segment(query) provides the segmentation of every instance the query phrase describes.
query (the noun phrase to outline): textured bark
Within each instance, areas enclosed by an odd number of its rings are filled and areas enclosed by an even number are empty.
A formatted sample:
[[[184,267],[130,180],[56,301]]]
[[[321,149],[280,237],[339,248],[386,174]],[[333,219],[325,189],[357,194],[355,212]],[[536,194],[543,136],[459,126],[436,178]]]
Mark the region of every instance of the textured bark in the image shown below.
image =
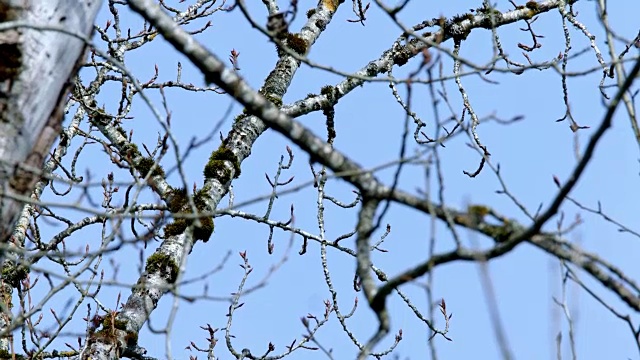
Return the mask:
[[[264,83],[260,95],[243,81],[237,81],[237,87],[226,90],[235,96],[243,98],[242,103],[251,103],[251,112],[262,116],[249,116],[235,123],[232,130],[224,141],[223,146],[232,151],[240,163],[250,155],[253,144],[267,127],[260,117],[279,115],[287,117],[278,111],[270,101],[279,101],[286,92],[301,62],[286,54],[281,54],[275,67]],[[125,324],[126,329],[118,329],[109,337],[93,337],[89,339],[87,348],[79,358],[104,359],[113,359],[121,356],[142,356],[144,349],[127,347],[125,337],[129,333],[138,333],[166,291],[172,284],[165,269],[159,268],[154,271],[145,271],[132,291],[124,306],[117,316],[117,320]],[[193,41],[190,36],[151,0],[130,0],[129,4],[134,11],[138,12],[175,46]],[[324,27],[330,22],[338,4],[336,0],[320,2],[314,15],[299,32],[310,48],[320,35]],[[193,244],[193,235],[189,230],[184,233],[166,238],[154,254],[164,256],[175,264],[180,264],[190,251]],[[229,189],[230,180],[219,176],[205,179],[205,187],[212,199],[206,205],[213,211]],[[234,71],[227,68],[219,61],[212,61],[208,63],[215,68],[203,72],[214,77],[207,82],[218,82],[217,75],[228,81],[239,79]],[[205,59],[210,59],[214,56],[195,41],[189,49],[177,48],[198,65]],[[235,168],[227,161],[228,169],[231,179],[237,175]],[[269,114],[263,114],[264,109],[268,109]],[[100,131],[109,132],[104,126]],[[109,134],[110,139],[118,134]],[[160,194],[164,191],[161,187]]]
[[[38,178],[37,173],[60,130],[63,117],[62,110],[70,87],[69,79],[77,73],[78,64],[82,61],[86,42],[62,32],[25,27],[16,27],[0,33],[0,195],[0,235],[2,240],[6,240],[23,205],[20,200],[29,194]],[[21,0],[0,0],[0,21],[4,26],[13,21],[41,26],[52,26],[59,27],[83,37],[90,37],[94,21],[101,4],[100,0],[42,0],[25,2]]]
[[[80,38],[90,38],[95,18],[102,0],[36,0],[32,1],[16,0],[0,0],[0,241],[11,251],[12,246],[21,246],[8,241],[17,218],[40,176],[44,160],[61,128],[63,117],[63,108],[70,89],[70,80],[77,72],[79,64],[83,61],[87,43]],[[10,285],[15,279],[3,279],[2,296],[4,300],[0,317],[0,330],[5,331],[11,327],[11,317],[9,311],[12,290]],[[0,339],[0,350],[11,351],[11,337]],[[75,37],[63,32],[45,28],[59,28],[76,35]]]

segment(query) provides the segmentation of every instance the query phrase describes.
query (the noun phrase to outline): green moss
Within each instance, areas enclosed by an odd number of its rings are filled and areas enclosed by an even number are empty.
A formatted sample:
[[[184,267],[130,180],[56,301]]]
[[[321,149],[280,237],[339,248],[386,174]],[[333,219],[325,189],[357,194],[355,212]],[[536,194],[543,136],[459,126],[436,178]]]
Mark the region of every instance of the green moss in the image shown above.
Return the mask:
[[[239,176],[241,172],[240,163],[235,154],[229,149],[223,146],[221,146],[211,154],[210,158],[203,171],[205,178],[213,178],[219,176],[218,180],[222,183],[225,184],[231,180],[231,171],[225,165],[225,161],[230,161],[234,167],[235,179]]]
[[[128,347],[133,347],[137,345],[138,341],[138,334],[135,332],[127,332],[127,333],[124,338],[126,343]]]
[[[189,224],[186,218],[178,218],[173,220],[173,222],[166,225],[165,224],[164,231],[164,237],[166,238],[172,236],[176,236],[181,234],[185,231]]]
[[[0,349],[0,359],[11,359],[22,360],[27,358],[25,357],[17,354],[13,354],[7,350],[5,349]]]
[[[187,192],[186,188],[172,188],[169,192],[167,203],[168,208],[171,213],[175,213],[180,212],[187,203],[188,203]]]
[[[248,113],[244,113],[244,111],[243,109],[243,113],[240,114],[234,118],[234,122],[238,122],[245,118],[249,116],[249,114]]]
[[[159,164],[155,164],[155,160],[151,157],[143,157],[138,163],[135,167],[140,173],[141,177],[146,177],[153,167],[152,176],[164,176],[165,174],[163,168]]]
[[[71,351],[59,351],[57,352],[57,356],[60,358],[69,358],[74,357],[78,355],[78,352],[73,350],[69,350]],[[52,353],[53,356],[55,351],[56,351],[55,349]]]
[[[209,194],[208,189],[204,188],[201,189],[196,191],[194,195],[194,205],[195,203],[197,209],[201,210],[205,210],[207,206],[207,201],[210,197]]]
[[[95,332],[91,337],[90,341],[94,342],[98,340],[101,340],[102,342],[109,343],[114,343],[117,339],[115,335],[110,334],[107,330],[103,329],[100,330]]]
[[[136,144],[130,143],[125,145],[121,147],[121,152],[124,157],[128,157],[132,159],[135,158],[140,155],[139,149],[138,148]]]
[[[310,9],[306,12],[307,19],[308,18],[309,18],[313,16],[316,12],[316,9],[314,8]]]
[[[403,50],[394,52],[393,61],[394,59],[394,64],[401,66],[405,65],[409,60],[412,55],[411,55],[406,51],[401,51]]]
[[[500,19],[502,17],[502,13],[498,10],[493,8],[487,11],[486,12],[487,15],[492,15],[498,19]]]
[[[177,189],[172,189],[167,203],[169,210],[173,213],[182,213],[187,215],[192,213],[188,205],[188,199],[186,190],[182,187]],[[214,230],[214,224],[212,216],[203,216],[198,218],[200,225],[194,227],[193,235],[195,240],[202,240],[207,243]],[[186,230],[188,226],[192,224],[194,220],[190,218],[177,218],[171,223],[166,225],[164,229],[164,237],[175,236],[181,234]],[[209,212],[207,205],[207,201],[209,197],[207,189],[203,188],[195,192],[193,200],[196,207],[199,212]]]
[[[231,170],[225,167],[222,161],[211,161],[205,166],[204,173],[205,177],[216,177],[214,176],[219,175],[218,179],[221,183],[225,184],[231,181],[232,175]],[[215,170],[219,170],[219,173],[215,171]]]
[[[501,243],[509,240],[514,233],[514,228],[510,222],[506,222],[501,226],[492,225],[487,227],[484,231],[486,235],[494,239],[497,243]]]
[[[206,243],[210,238],[214,230],[214,225],[213,218],[209,216],[199,217],[200,226],[194,227],[194,231],[193,235],[195,240],[201,240]]]
[[[286,53],[283,49],[279,44],[275,44],[276,50],[277,55],[279,58],[285,56],[286,54]]]
[[[122,330],[126,330],[126,321],[116,319],[116,314],[108,314],[108,315],[104,317],[104,319],[102,323],[103,329],[110,331],[113,329]]]
[[[116,319],[118,313],[114,313],[110,313],[105,316],[102,322],[102,326],[100,330],[95,332],[94,337],[96,339],[103,339],[110,342],[116,341],[117,337],[116,330],[126,330],[126,321]]]
[[[279,108],[282,107],[283,103],[281,97],[276,96],[272,94],[261,94],[266,97],[265,98]]]
[[[93,121],[103,125],[108,125],[111,121],[113,117],[107,113],[104,107],[104,106],[101,108],[97,108],[97,104],[95,110],[93,110],[93,109],[89,111],[89,116]]]
[[[495,22],[501,20],[503,15],[499,10],[492,8],[482,8],[477,10],[486,16],[483,21],[479,25],[479,26],[487,29],[491,29],[495,26]],[[466,38],[467,33],[464,37]]]
[[[333,95],[334,87],[330,85],[326,85],[321,88],[321,92],[319,92],[323,95]]]
[[[2,267],[2,278],[4,282],[10,285],[15,288],[20,284],[22,280],[26,279],[26,278],[30,271],[30,268],[24,265],[16,265],[14,261],[6,261]]]
[[[168,255],[160,252],[156,252],[148,258],[145,270],[148,273],[154,273],[159,272],[164,274],[167,271],[169,271],[169,282],[172,283],[177,279],[179,268],[173,259]]]
[[[295,52],[301,55],[303,55],[307,52],[308,45],[307,41],[300,36],[301,35],[290,33],[288,33],[286,38],[288,47]]]
[[[286,28],[281,31],[278,31],[275,35],[276,38],[282,41],[286,39],[289,33],[286,30]]]
[[[125,137],[127,137],[127,133],[122,126],[118,125],[116,127],[116,131]]]
[[[213,217],[209,216],[203,216],[198,218],[200,225],[194,228],[194,239],[203,241],[207,242],[211,236],[214,230],[214,226]],[[209,189],[203,188],[194,193],[194,203],[197,209],[202,212],[209,212],[209,209],[207,207],[207,200],[210,198],[208,190]]]
[[[528,1],[525,6],[530,9],[536,11],[536,12],[539,11],[539,4],[535,1]]]
[[[483,217],[489,214],[491,210],[487,207],[483,205],[470,205],[467,210],[469,214],[470,214],[478,216]]]
[[[452,23],[459,23],[465,20],[470,20],[471,22],[474,18],[474,15],[470,13],[465,13],[461,14],[457,14],[452,17],[451,20]]]

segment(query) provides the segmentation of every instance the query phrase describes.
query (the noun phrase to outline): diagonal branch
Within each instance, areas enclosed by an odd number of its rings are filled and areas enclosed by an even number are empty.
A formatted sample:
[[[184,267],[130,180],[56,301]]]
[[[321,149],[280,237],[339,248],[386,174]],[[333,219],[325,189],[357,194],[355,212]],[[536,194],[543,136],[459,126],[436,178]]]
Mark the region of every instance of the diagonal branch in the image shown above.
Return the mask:
[[[237,119],[231,132],[220,148],[212,153],[211,159],[205,168],[205,183],[202,189],[205,194],[206,212],[211,214],[228,191],[232,178],[239,176],[241,162],[249,156],[254,142],[268,127],[259,119],[281,114],[273,103],[280,103],[299,65],[299,61],[286,54],[281,54],[275,69],[266,80],[260,94],[256,92],[231,69],[227,69],[219,59],[197,42],[152,0],[129,0],[129,4],[133,10],[138,12],[171,43],[192,61],[200,66],[208,82],[227,84],[222,89],[247,106],[248,113],[257,114],[260,118],[252,116],[242,116]],[[111,336],[91,338],[88,342],[88,347],[82,356],[94,359],[110,359],[124,354],[138,356],[140,348],[130,346],[125,339],[132,334],[137,334],[166,291],[173,286],[183,263],[194,244],[193,226],[189,226],[178,234],[167,236],[152,256],[148,259],[145,270],[124,306],[118,314],[116,320],[122,326],[113,330]],[[325,0],[320,2],[316,11],[296,38],[303,39],[308,46],[314,43],[331,19],[341,2],[337,0]],[[116,139],[119,135],[114,132],[107,137]],[[161,176],[155,176],[151,180],[157,184]],[[126,146],[125,139],[116,142]],[[103,127],[100,131],[107,132],[107,128]],[[160,189],[161,195],[167,192]]]
[[[222,145],[236,155],[236,161],[226,158],[225,165],[233,176],[238,175],[240,163],[249,155],[254,141],[268,126],[281,133],[310,155],[313,160],[323,164],[360,190],[363,196],[373,199],[390,199],[426,212],[434,209],[437,217],[443,219],[452,214],[456,223],[493,236],[488,225],[485,233],[464,219],[468,214],[457,212],[440,205],[429,203],[403,191],[390,189],[381,183],[369,172],[363,171],[361,167],[315,135],[311,131],[292,119],[279,109],[277,104],[288,87],[288,82],[293,75],[292,71],[280,73],[287,79],[284,83],[267,83],[261,92],[256,92],[236,73],[177,26],[149,0],[130,0],[132,7],[152,23],[167,40],[190,59],[203,73],[207,81],[215,83],[246,107],[247,111],[255,116],[241,117],[234,125],[232,132]],[[504,254],[513,249],[517,244],[538,234],[545,222],[555,214],[564,197],[573,187],[589,162],[583,159],[576,168],[573,176],[560,190],[556,200],[544,214],[528,229],[514,223],[508,240],[504,239],[493,248],[485,252],[474,252],[461,249],[434,257],[422,266],[413,270],[413,275],[419,276],[437,264],[457,260],[472,260],[493,258]],[[220,181],[221,177],[207,176],[206,183],[210,191],[216,195],[210,205],[212,209],[226,192],[232,177]],[[609,108],[600,129],[592,138],[587,150],[589,157],[598,141],[609,126],[619,98]],[[370,301],[373,308],[384,307],[385,298],[393,288],[403,283],[399,280],[383,285]],[[333,95],[342,96],[353,89],[358,80],[349,79],[350,85],[336,87]],[[482,27],[483,20],[475,18],[455,25],[459,27],[469,26]],[[387,66],[398,64],[398,52],[386,55]],[[433,45],[417,40],[411,40],[412,49],[423,48]],[[563,1],[548,1],[539,4],[546,7],[557,7]],[[382,67],[372,66],[367,75],[372,76],[382,72]],[[415,55],[405,47],[406,60]],[[520,20],[506,17],[504,24]],[[624,93],[630,84],[619,90]],[[602,281],[592,270],[592,275]],[[314,38],[306,40],[313,44]]]
[[[285,113],[292,117],[298,117],[336,104],[344,96],[363,85],[367,81],[375,80],[388,82],[393,79],[374,79],[377,75],[387,73],[391,67],[404,65],[408,60],[420,54],[426,49],[435,48],[474,70],[487,70],[482,66],[478,66],[467,59],[456,56],[451,50],[444,48],[440,44],[475,30],[502,26],[531,18],[535,15],[551,11],[564,3],[573,3],[578,1],[549,0],[536,4],[535,10],[523,6],[517,9],[500,13],[500,16],[491,18],[486,14],[471,15],[470,18],[457,22],[453,20],[446,20],[444,27],[437,31],[421,34],[410,28],[402,28],[403,33],[409,34],[413,37],[403,44],[399,44],[404,38],[398,39],[393,46],[383,52],[380,57],[368,63],[355,73],[351,74],[344,74],[334,71],[339,75],[344,75],[346,79],[334,86],[335,90],[331,96],[323,95],[318,95],[299,100],[282,108]],[[429,27],[438,26],[440,18],[429,21]]]

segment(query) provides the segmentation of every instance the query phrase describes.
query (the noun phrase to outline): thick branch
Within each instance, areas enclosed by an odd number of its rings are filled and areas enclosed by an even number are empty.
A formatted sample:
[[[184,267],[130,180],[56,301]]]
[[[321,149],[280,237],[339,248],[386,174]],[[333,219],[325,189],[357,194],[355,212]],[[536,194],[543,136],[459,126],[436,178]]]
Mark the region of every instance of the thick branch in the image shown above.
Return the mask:
[[[70,87],[69,79],[76,74],[79,65],[82,61],[86,42],[62,32],[54,31],[43,31],[29,27],[20,27],[0,32],[0,135],[0,194],[28,196],[38,179],[33,173],[34,169],[41,169],[45,158],[61,128],[62,112]],[[31,1],[27,7],[21,0],[0,1],[1,17],[0,22],[6,23],[13,21],[37,25],[63,26],[67,30],[89,40],[93,27],[93,23],[102,1],[75,1],[67,0],[45,1]],[[2,197],[0,209],[0,239],[4,241],[11,234],[14,222],[22,207],[22,203]],[[17,165],[25,165],[29,170]]]
[[[155,253],[156,258],[161,257],[168,266],[149,268],[149,258],[147,262],[147,268],[119,315],[117,320],[125,322],[126,331],[117,331],[116,338],[111,340],[91,339],[89,347],[83,356],[98,359],[113,358],[125,348],[124,334],[130,332],[137,333],[148,318],[162,296],[175,279],[167,269],[182,263],[183,259],[190,251],[193,241],[193,235],[188,230],[181,234],[167,237]],[[260,114],[261,110],[268,109],[267,105],[271,106],[271,114],[279,114],[278,109],[239,78],[233,70],[228,69],[215,56],[194,40],[192,36],[186,32],[153,1],[147,0],[130,0],[129,4],[133,10],[138,12],[172,44],[201,68],[207,81],[216,83],[221,82],[230,85],[222,87],[225,91],[235,97],[245,99],[240,103],[258,105],[246,107],[250,112]],[[239,164],[248,156],[257,137],[265,131],[266,125],[256,117],[250,116],[235,123],[223,146],[232,151],[238,162],[225,159],[228,166],[228,172],[215,171],[212,175],[205,170],[205,187],[211,197],[207,202],[208,210],[213,211],[229,189],[230,179],[239,174]],[[281,55],[275,69],[266,80],[261,93],[266,95],[272,102],[278,102],[286,91],[299,65],[298,61],[287,55]],[[337,1],[321,1],[315,15],[310,19],[299,34],[308,45],[313,44],[337,9]],[[124,140],[118,143],[125,144]]]
[[[84,58],[85,47],[91,36],[94,21],[102,1],[42,0],[26,2],[20,0],[0,0],[0,23],[5,27],[0,33],[0,241],[7,244],[9,249],[22,246],[20,240],[9,239],[24,204],[15,198],[23,198],[30,195],[39,179],[39,174],[50,149],[60,132],[63,119],[62,111],[70,88],[69,79],[75,76]],[[0,333],[11,331],[11,314],[3,310],[0,319]],[[3,277],[2,299],[12,299],[10,283],[19,283],[20,279],[9,280]],[[67,32],[42,30],[28,25],[63,27]],[[0,351],[9,352],[11,345],[6,337],[0,340]],[[0,263],[5,265],[3,252]],[[18,264],[6,264],[13,267]]]

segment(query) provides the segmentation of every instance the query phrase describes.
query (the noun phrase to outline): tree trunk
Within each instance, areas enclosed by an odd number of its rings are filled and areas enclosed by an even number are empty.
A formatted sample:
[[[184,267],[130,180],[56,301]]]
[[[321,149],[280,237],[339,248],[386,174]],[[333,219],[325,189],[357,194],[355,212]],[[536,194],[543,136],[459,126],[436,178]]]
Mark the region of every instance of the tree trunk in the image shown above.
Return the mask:
[[[84,58],[86,42],[80,38],[90,38],[96,15],[101,6],[102,0],[0,0],[0,247],[0,264],[6,265],[4,259],[7,251],[12,252],[12,248],[22,246],[9,240],[16,220],[40,176],[45,159],[61,129],[63,118],[63,111],[73,80]],[[8,336],[0,338],[0,350],[11,351],[11,303],[13,282],[3,274],[1,287],[2,299],[0,318],[0,333],[9,332]],[[54,29],[61,29],[76,35],[72,35]]]
[[[71,86],[71,82],[84,58],[86,43],[80,39],[59,31],[43,30],[41,26],[50,26],[64,29],[85,38],[90,38],[96,15],[102,2],[98,0],[39,0],[26,2],[22,0],[0,0],[0,26],[6,27],[12,23],[28,24],[41,28],[15,27],[0,32],[0,240],[6,241],[11,234],[16,218],[23,206],[23,200],[28,197],[39,177],[43,162],[60,130],[63,119],[63,108]]]

